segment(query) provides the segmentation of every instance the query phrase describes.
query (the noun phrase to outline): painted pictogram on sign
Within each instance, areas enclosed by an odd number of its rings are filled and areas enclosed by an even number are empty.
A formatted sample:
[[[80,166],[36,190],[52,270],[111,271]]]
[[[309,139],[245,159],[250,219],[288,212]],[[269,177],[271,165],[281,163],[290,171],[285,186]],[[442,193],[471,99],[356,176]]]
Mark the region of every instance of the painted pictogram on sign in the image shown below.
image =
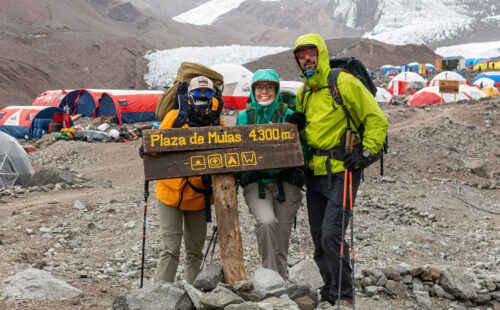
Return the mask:
[[[245,166],[257,165],[256,155],[254,151],[251,151],[247,152],[242,152],[241,155],[242,165]]]
[[[203,156],[193,156],[190,158],[191,164],[191,169],[194,170],[201,170],[206,169],[205,157]]]
[[[211,168],[223,168],[223,162],[221,154],[214,154],[208,156],[208,167]]]
[[[226,166],[227,167],[235,167],[240,166],[239,155],[238,153],[229,153],[224,155]]]

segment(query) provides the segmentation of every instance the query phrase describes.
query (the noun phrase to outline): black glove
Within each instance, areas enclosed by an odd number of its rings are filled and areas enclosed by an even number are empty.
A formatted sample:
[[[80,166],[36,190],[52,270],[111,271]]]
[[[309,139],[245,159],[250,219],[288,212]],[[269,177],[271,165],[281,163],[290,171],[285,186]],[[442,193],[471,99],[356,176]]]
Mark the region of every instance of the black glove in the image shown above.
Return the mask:
[[[142,144],[139,149],[139,154],[140,158],[143,158],[144,154],[144,149]]]
[[[371,161],[370,157],[365,157],[362,155],[362,151],[358,151],[354,150],[353,152],[346,152],[343,159],[344,164],[343,165],[345,169],[353,170],[357,167],[361,168],[365,168],[370,165]]]
[[[294,113],[287,115],[286,120],[289,123],[294,123],[297,125],[298,129],[298,131],[300,131],[305,127],[306,117],[304,113],[302,112],[295,111]]]

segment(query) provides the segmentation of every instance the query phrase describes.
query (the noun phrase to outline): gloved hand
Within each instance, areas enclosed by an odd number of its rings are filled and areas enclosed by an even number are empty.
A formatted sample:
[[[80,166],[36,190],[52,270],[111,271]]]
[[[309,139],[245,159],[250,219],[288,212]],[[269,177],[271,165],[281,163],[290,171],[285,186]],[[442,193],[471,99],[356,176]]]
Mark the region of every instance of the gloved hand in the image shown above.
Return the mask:
[[[144,149],[142,144],[139,149],[139,154],[140,158],[143,158],[144,156]]]
[[[370,163],[370,158],[365,157],[362,155],[362,151],[360,152],[355,150],[352,152],[346,152],[343,159],[344,164],[343,165],[345,169],[353,170],[357,167],[362,168],[366,168]]]
[[[306,117],[304,113],[302,112],[295,111],[294,113],[287,115],[286,120],[289,123],[293,123],[297,124],[298,130],[300,131],[305,127]]]

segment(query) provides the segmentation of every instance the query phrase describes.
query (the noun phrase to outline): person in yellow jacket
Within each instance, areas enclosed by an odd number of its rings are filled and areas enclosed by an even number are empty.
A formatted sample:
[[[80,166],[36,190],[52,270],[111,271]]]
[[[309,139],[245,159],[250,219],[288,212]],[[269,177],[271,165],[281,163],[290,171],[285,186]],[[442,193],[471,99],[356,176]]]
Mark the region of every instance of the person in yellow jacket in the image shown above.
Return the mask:
[[[298,38],[295,43],[294,56],[305,81],[297,92],[297,111],[287,117],[287,121],[297,124],[302,140],[306,142],[309,149],[309,154],[306,159],[307,164],[306,179],[307,190],[306,197],[310,229],[315,248],[314,257],[325,284],[320,291],[322,301],[326,301],[332,304],[336,303],[338,297],[339,267],[342,262],[341,299],[352,301],[353,296],[350,260],[349,255],[349,245],[344,241],[344,258],[341,263],[340,252],[342,238],[348,223],[347,218],[342,232],[342,209],[343,201],[344,169],[352,169],[353,202],[360,182],[361,169],[368,166],[373,160],[373,156],[381,150],[387,132],[388,122],[373,96],[356,77],[347,72],[340,72],[337,79],[338,90],[356,128],[364,127],[363,141],[357,133],[354,152],[345,152],[341,142],[347,127],[346,114],[334,99],[328,86],[328,76],[331,70],[327,48],[323,39],[317,34],[306,34]]]
[[[163,280],[169,282],[174,282],[179,261],[181,242],[184,237],[186,255],[185,278],[188,283],[192,283],[198,274],[203,256],[202,252],[206,235],[206,210],[213,202],[213,196],[207,186],[207,180],[210,176],[203,177],[197,176],[193,177],[167,179],[157,181],[155,192],[158,202],[157,209],[160,224],[162,248],[154,277],[155,281]],[[187,118],[183,119],[179,117],[181,109],[169,111],[162,122],[159,129],[178,127],[185,128],[192,126],[224,125],[220,115],[220,104],[214,96],[215,92],[213,82],[205,76],[199,76],[191,79],[188,90]]]

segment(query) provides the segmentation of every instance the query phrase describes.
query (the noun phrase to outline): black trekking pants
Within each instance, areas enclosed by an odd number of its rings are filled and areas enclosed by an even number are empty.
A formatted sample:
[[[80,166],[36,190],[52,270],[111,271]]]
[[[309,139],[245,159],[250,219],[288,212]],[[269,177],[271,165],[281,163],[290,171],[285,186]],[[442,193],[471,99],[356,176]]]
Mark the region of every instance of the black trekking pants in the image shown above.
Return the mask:
[[[311,233],[315,248],[314,259],[319,269],[325,285],[321,289],[321,293],[322,299],[334,304],[338,296],[338,287],[340,260],[340,250],[342,234],[342,229],[344,177],[344,172],[332,175],[332,188],[328,190],[328,176],[317,176],[313,175],[312,171],[308,170],[307,177],[307,192],[306,192],[308,215]],[[341,299],[352,300],[352,295],[353,297],[350,258],[350,250],[349,245],[344,239],[344,258],[342,261],[342,280]],[[353,201],[355,201],[356,194],[360,183],[361,169],[357,169],[352,172],[353,185]],[[349,209],[349,192],[348,190],[344,227],[344,237],[349,221],[350,212]]]

